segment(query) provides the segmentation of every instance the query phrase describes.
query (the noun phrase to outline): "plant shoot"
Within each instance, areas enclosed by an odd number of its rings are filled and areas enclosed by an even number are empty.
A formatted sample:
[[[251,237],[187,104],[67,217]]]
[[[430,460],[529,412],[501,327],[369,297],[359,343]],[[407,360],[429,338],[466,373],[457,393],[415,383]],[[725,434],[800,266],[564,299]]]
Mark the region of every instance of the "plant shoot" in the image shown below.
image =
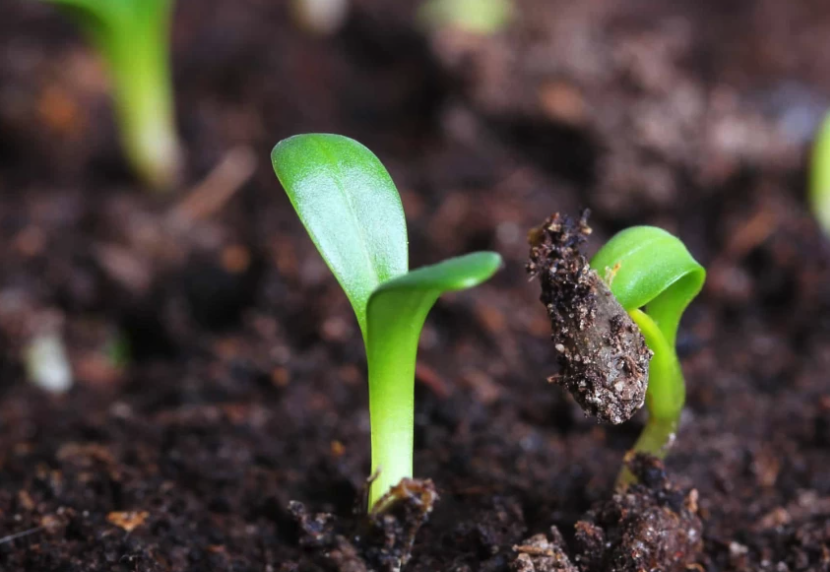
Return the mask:
[[[369,493],[370,510],[400,479],[413,477],[414,377],[418,342],[427,314],[442,293],[470,288],[488,280],[501,266],[501,256],[492,252],[473,253],[412,271],[408,271],[408,248],[406,222],[399,194],[390,176],[377,157],[360,143],[343,136],[327,134],[308,134],[291,137],[278,143],[271,154],[276,174],[310,237],[350,300],[363,336],[368,363],[373,481]]]
[[[649,366],[649,384],[646,396],[649,419],[634,447],[634,451],[648,453],[661,458],[665,456],[678,427],[685,400],[685,382],[676,351],[676,338],[680,320],[686,308],[702,289],[706,274],[705,270],[691,255],[685,246],[678,238],[659,228],[647,226],[638,226],[621,231],[606,243],[591,260],[591,267],[604,277],[611,291],[641,331],[648,346],[654,354]]]
[[[446,27],[454,28],[469,33],[483,35],[493,35],[505,29],[510,22],[514,9],[512,0],[426,0],[420,7],[418,13],[419,20],[431,29],[440,29]]]
[[[44,0],[66,8],[77,20],[79,24],[106,62],[113,86],[114,105],[123,148],[132,167],[145,183],[156,189],[168,189],[176,184],[180,168],[180,148],[175,126],[170,67],[170,48],[169,33],[173,0]]]
[[[818,221],[825,233],[830,236],[830,112],[828,112],[817,134],[813,150],[809,178],[809,199],[811,208]]]
[[[627,420],[646,402],[649,419],[633,450],[663,458],[678,427],[685,398],[685,383],[675,348],[678,326],[684,310],[702,288],[706,271],[694,259],[679,239],[659,228],[644,226],[630,228],[615,235],[594,257],[589,264],[579,249],[590,233],[586,212],[577,223],[556,214],[530,234],[531,251],[528,272],[542,282],[542,299],[552,323],[554,346],[558,353],[561,373],[550,380],[563,384],[587,413],[614,424]]]

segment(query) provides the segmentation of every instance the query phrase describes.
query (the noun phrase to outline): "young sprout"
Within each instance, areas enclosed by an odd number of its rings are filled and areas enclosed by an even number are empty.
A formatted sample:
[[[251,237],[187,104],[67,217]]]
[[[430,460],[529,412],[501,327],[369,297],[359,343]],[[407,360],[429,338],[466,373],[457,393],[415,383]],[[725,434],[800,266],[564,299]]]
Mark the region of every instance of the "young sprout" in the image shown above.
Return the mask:
[[[675,347],[678,327],[682,315],[686,308],[702,289],[706,274],[705,270],[692,256],[678,238],[659,228],[647,226],[638,226],[621,231],[609,240],[596,254],[591,261],[591,267],[604,277],[612,293],[639,328],[653,354],[649,367],[649,382],[646,398],[649,419],[634,447],[634,452],[644,452],[663,458],[677,429],[685,399],[685,383]]]
[[[169,63],[169,32],[173,0],[44,0],[66,8],[74,16],[107,63],[114,88],[114,101],[123,148],[136,173],[148,184],[157,189],[168,189],[176,183],[180,167],[180,149],[174,123],[174,111]]]
[[[828,112],[817,134],[812,155],[809,185],[809,197],[812,210],[826,234],[830,236],[830,112]]]
[[[370,510],[399,480],[413,476],[414,377],[418,340],[428,312],[442,293],[470,288],[488,280],[501,265],[500,255],[481,251],[408,272],[408,249],[406,224],[400,196],[390,176],[377,157],[360,143],[342,136],[327,134],[308,134],[291,137],[277,144],[272,153],[272,161],[276,174],[309,235],[350,300],[362,333],[368,363],[373,481],[369,493]]]
[[[426,0],[419,8],[418,17],[422,22],[431,28],[437,28],[450,27],[474,34],[491,35],[502,31],[509,23],[513,14],[512,0]]]
[[[554,346],[559,355],[561,374],[552,378],[566,387],[585,411],[601,420],[616,424],[626,421],[645,403],[649,412],[648,421],[633,450],[663,458],[678,425],[685,398],[685,384],[675,349],[677,330],[683,311],[702,288],[706,271],[693,258],[680,240],[659,228],[643,226],[630,228],[615,235],[595,256],[589,264],[579,249],[591,232],[585,212],[578,223],[556,214],[530,233],[531,252],[528,270],[532,277],[540,277],[544,302],[552,325]],[[621,482],[629,478],[624,471]]]

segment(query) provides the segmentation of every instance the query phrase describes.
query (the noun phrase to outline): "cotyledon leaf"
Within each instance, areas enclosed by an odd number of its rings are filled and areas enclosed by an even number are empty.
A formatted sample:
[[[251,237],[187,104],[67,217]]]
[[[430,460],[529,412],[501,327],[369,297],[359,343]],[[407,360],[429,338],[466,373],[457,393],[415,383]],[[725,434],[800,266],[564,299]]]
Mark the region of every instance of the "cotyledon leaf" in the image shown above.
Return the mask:
[[[659,327],[670,346],[674,348],[679,320],[688,305],[701,290],[705,277],[705,270],[691,255],[679,239],[666,231],[656,227],[638,226],[621,231],[609,240],[591,261],[591,265],[608,284],[615,297],[628,312],[644,307],[649,315]]]
[[[399,194],[389,174],[374,153],[353,139],[335,134],[305,134],[288,138],[277,144],[272,152],[273,167],[299,217],[311,238],[351,302],[365,339],[367,335],[367,305],[371,294],[379,285],[408,272],[408,251],[406,222]]]

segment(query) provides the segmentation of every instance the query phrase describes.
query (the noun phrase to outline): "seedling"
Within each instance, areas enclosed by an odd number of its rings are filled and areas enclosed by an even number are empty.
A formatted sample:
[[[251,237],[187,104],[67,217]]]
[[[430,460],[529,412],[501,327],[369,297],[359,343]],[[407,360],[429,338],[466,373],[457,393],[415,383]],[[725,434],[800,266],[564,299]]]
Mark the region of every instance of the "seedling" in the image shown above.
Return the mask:
[[[677,429],[685,398],[685,383],[675,347],[678,327],[683,312],[701,290],[705,279],[705,269],[694,259],[680,240],[662,229],[648,226],[638,226],[621,231],[605,244],[591,260],[591,267],[604,277],[612,293],[641,331],[648,346],[654,354],[649,365],[649,382],[646,398],[649,420],[634,447],[634,452],[644,452],[663,458]]]
[[[601,420],[616,424],[626,421],[646,402],[649,419],[633,450],[664,458],[678,425],[685,398],[685,384],[675,348],[678,325],[684,309],[701,290],[706,272],[692,257],[679,239],[659,228],[643,226],[630,228],[615,235],[595,256],[589,265],[580,248],[590,234],[586,211],[577,223],[556,213],[528,236],[531,247],[528,270],[532,277],[540,277],[543,301],[551,321],[555,349],[558,353],[561,373],[550,379],[565,386],[585,411]],[[625,469],[619,478],[622,485],[630,481],[630,473]]]
[[[44,0],[65,7],[72,14],[106,61],[113,84],[115,106],[123,146],[128,158],[138,175],[153,188],[166,189],[175,184],[180,168],[180,149],[174,123],[174,111],[169,63],[169,32],[173,0]]]
[[[810,204],[814,214],[826,234],[830,236],[830,112],[828,112],[817,134],[812,155],[811,168],[809,184],[809,194]]]
[[[427,0],[419,7],[418,16],[421,21],[431,28],[451,27],[470,33],[484,35],[493,35],[504,29],[509,23],[513,14],[513,5],[512,0]]]
[[[413,469],[414,377],[418,341],[427,314],[442,293],[470,288],[488,280],[501,265],[501,256],[492,252],[473,253],[408,272],[408,249],[406,224],[400,196],[390,176],[377,157],[360,143],[342,136],[327,134],[305,134],[283,140],[272,150],[272,161],[276,173],[305,228],[350,301],[362,333],[368,363],[373,481],[369,493],[369,509],[373,508],[386,492],[404,478],[411,478]]]

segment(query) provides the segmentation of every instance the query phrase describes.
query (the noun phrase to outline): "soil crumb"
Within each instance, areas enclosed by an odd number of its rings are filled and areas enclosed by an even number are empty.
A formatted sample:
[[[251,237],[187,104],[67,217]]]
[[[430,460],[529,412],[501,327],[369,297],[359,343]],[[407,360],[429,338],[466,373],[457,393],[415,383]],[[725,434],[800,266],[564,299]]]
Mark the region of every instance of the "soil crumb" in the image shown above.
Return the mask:
[[[638,572],[644,570],[660,570],[664,572],[681,572],[694,567],[695,561],[702,547],[702,523],[698,516],[697,493],[695,489],[685,492],[675,489],[668,479],[662,462],[651,456],[638,454],[627,463],[638,482],[587,513],[585,519],[576,523],[576,561],[583,572]]]
[[[538,277],[541,284],[541,301],[545,306],[551,323],[554,346],[559,355],[560,374],[548,379],[565,386],[586,413],[606,422],[618,424],[628,420],[644,403],[648,382],[648,365],[652,355],[640,331],[581,252],[580,248],[592,231],[586,222],[589,213],[586,208],[577,222],[557,213],[529,233],[530,257],[527,270],[532,279]]]
[[[351,523],[342,522],[337,516],[325,513],[311,514],[302,503],[293,501],[289,505],[289,510],[299,528],[299,544],[310,551],[310,560],[337,572],[398,572],[409,560],[417,532],[427,520],[438,497],[431,480],[404,479],[378,502],[377,509]]]
[[[511,572],[579,572],[577,568],[572,564],[565,551],[565,543],[559,530],[554,525],[551,529],[551,540],[544,534],[537,534],[524,541],[521,545],[512,547],[517,555],[510,568]]]

